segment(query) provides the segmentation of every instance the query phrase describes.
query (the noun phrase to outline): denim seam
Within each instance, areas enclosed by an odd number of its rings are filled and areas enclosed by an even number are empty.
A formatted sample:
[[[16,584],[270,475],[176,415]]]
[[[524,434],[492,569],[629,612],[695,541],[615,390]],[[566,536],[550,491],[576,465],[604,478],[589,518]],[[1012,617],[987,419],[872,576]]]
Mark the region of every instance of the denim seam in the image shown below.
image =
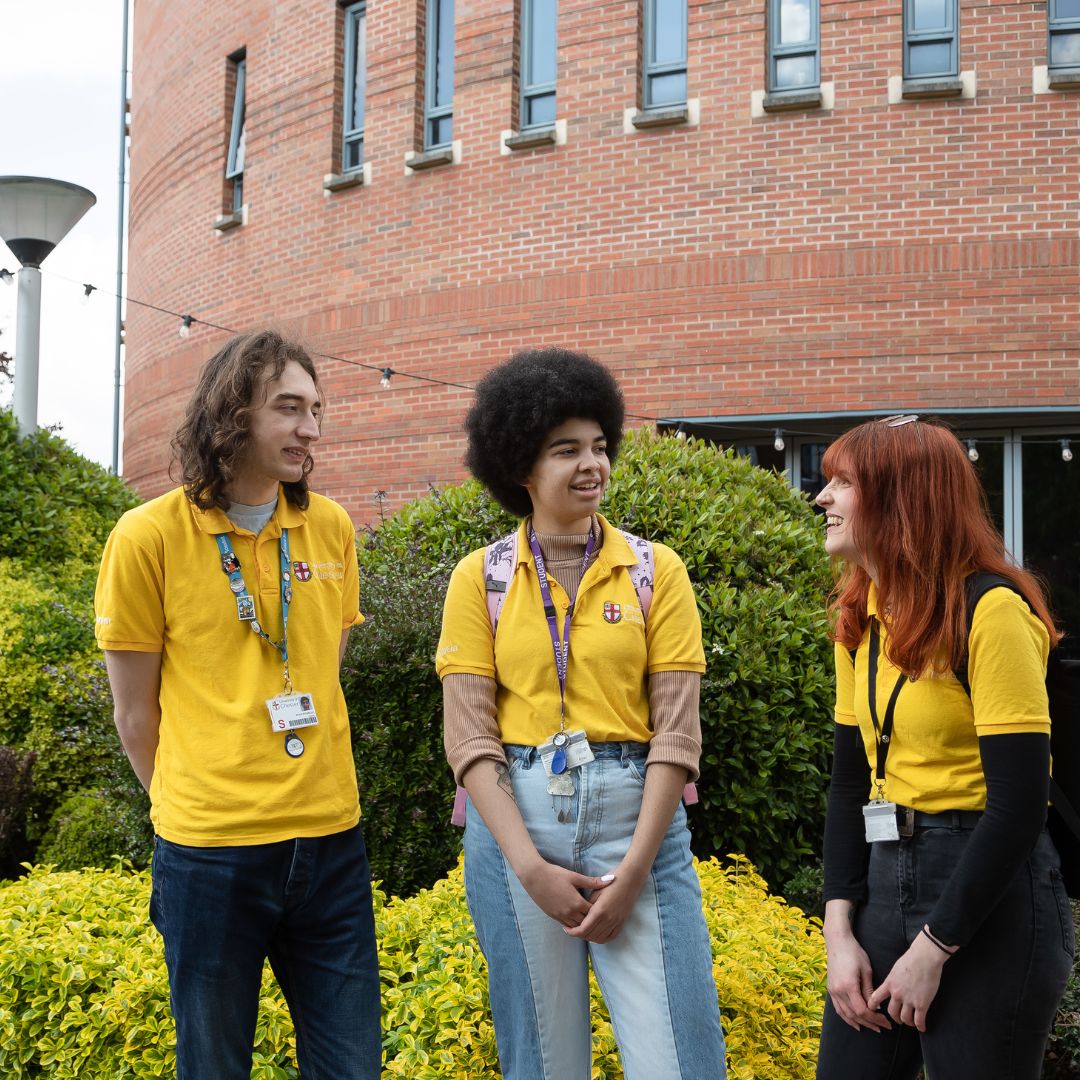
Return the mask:
[[[656,915],[659,928],[661,946],[660,953],[664,969],[663,973],[667,1011],[667,1020],[672,1036],[672,1043],[675,1048],[679,1077],[683,1077],[684,1073],[679,1041],[675,1036],[674,1023],[672,1012],[674,1005],[666,952],[663,946],[665,940],[663,907],[660,884],[654,869],[650,869],[650,878],[652,882],[655,901]]]
[[[1018,1022],[1020,1010],[1019,1006],[1026,998],[1032,974],[1040,927],[1039,918],[1039,906],[1037,900],[1037,883],[1030,858],[1024,861],[1022,869],[1026,872],[1031,904],[1031,932],[1029,938],[1029,951],[1028,960],[1016,1000],[1016,1007],[1011,1012],[1011,1021],[1008,1034],[1008,1063],[1011,1071],[1013,1065],[1013,1060],[1016,1043],[1016,1026]]]

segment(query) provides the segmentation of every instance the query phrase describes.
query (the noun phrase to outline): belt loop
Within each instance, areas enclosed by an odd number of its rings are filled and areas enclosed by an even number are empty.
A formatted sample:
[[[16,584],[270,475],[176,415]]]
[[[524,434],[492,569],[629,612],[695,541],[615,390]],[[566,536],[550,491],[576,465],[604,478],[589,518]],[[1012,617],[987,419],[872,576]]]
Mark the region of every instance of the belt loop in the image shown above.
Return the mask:
[[[898,833],[903,838],[911,838],[913,835],[915,819],[915,812],[913,808],[901,806],[897,808],[898,826]]]

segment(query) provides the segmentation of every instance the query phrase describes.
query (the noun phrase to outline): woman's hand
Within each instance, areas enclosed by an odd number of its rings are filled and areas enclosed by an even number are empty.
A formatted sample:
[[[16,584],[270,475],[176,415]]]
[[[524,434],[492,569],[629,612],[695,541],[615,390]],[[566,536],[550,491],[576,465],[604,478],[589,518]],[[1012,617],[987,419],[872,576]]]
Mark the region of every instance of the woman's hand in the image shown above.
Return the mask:
[[[626,864],[625,860],[614,872],[614,879],[600,895],[593,898],[591,909],[583,921],[575,928],[567,927],[565,931],[568,935],[584,939],[597,944],[605,944],[615,939],[629,917],[648,872],[641,872]]]
[[[872,970],[868,956],[855,938],[852,928],[854,908],[850,901],[838,900],[827,901],[823,928],[827,951],[827,986],[834,1009],[843,1021],[856,1030],[864,1027],[876,1031],[886,1030],[892,1027],[886,1017],[867,1003],[873,991]]]
[[[567,928],[578,928],[591,912],[595,902],[582,897],[580,890],[589,890],[595,896],[599,891],[601,895],[614,882],[610,875],[603,877],[594,877],[583,875],[537,858],[518,875],[522,885],[538,907],[550,917]]]
[[[939,988],[942,970],[950,955],[920,933],[905,952],[896,962],[886,979],[871,995],[868,1004],[875,1009],[888,999],[888,1014],[896,1021],[925,1032],[927,1012]]]

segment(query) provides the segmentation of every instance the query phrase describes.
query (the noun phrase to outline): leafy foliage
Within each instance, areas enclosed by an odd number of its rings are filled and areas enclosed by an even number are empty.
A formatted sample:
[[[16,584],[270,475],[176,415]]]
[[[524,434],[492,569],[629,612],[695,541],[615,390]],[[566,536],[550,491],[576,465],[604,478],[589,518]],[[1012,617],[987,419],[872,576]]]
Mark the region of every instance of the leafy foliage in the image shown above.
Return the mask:
[[[21,856],[21,847],[25,843],[24,830],[24,813],[32,788],[31,772],[35,755],[0,746],[0,878],[14,873],[14,868]]]
[[[40,867],[23,880],[0,888],[0,1073],[12,1080],[40,1077],[91,1080],[174,1075],[175,1035],[169,1012],[167,980],[160,938],[148,922],[149,875],[116,869],[57,874]],[[725,868],[714,860],[698,864],[733,1080],[798,1080],[812,1076],[824,988],[824,950],[818,923],[767,892],[764,882],[742,858]],[[444,881],[408,900],[389,900],[376,890],[376,921],[384,1012],[385,1075],[420,1080],[451,1076],[463,1080],[497,1076],[497,1053],[488,1005],[486,970],[467,911],[460,865]],[[284,1080],[297,1077],[292,1025],[279,990],[266,970],[261,995],[253,1079]],[[621,1076],[611,1027],[594,981],[592,988],[595,1078],[613,1080]]]
[[[821,843],[831,729],[831,652],[824,611],[829,576],[817,522],[805,499],[776,474],[756,468],[749,461],[706,444],[634,432],[624,441],[604,513],[615,523],[649,539],[669,544],[684,559],[697,593],[708,663],[701,700],[704,741],[700,805],[690,813],[698,855],[742,849],[775,880],[786,880]],[[452,783],[441,763],[441,696],[430,664],[439,633],[438,607],[432,599],[459,558],[511,530],[516,523],[489,500],[477,483],[470,481],[411,504],[383,524],[361,551],[361,591],[381,639],[369,647],[367,626],[353,635],[349,667],[373,670],[350,683],[347,694],[359,741],[415,749],[417,779],[405,778],[396,789],[375,755],[359,756],[367,822],[378,821],[379,837],[408,851],[412,865],[427,869],[426,885],[447,867],[438,863],[453,849],[445,820]],[[433,790],[448,792],[431,823],[426,860],[409,817],[422,802],[413,792]]]

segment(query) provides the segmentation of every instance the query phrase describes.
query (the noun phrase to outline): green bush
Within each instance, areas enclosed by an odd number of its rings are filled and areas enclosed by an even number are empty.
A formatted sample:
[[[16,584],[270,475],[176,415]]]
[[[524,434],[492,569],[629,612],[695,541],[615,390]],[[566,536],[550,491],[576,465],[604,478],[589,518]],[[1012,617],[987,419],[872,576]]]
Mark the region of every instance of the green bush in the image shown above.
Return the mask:
[[[701,856],[741,849],[773,880],[786,881],[821,844],[831,732],[832,656],[824,610],[829,578],[818,522],[804,497],[790,489],[783,477],[699,441],[659,437],[646,431],[629,434],[622,447],[604,512],[615,523],[645,537],[669,544],[684,559],[697,593],[708,663],[701,699],[704,745],[699,806],[690,812],[696,851]],[[387,638],[377,645],[381,684],[351,681],[347,693],[358,739],[416,748],[423,791],[447,792],[431,822],[428,882],[447,868],[437,862],[452,850],[445,815],[453,783],[441,762],[439,688],[430,664],[438,634],[438,607],[430,598],[461,556],[508,532],[516,522],[494,506],[474,480],[410,504],[385,522],[361,549],[361,593],[372,590],[364,604],[373,621],[353,634],[350,667],[367,665],[365,637],[382,621]],[[396,842],[421,801],[413,796],[414,779],[405,779],[380,824],[380,838]],[[371,757],[361,764],[360,783],[393,793],[393,776],[375,778],[383,766]],[[371,694],[392,694],[372,720]],[[404,575],[400,589],[382,587],[395,573]],[[415,851],[418,833],[405,846]]]
[[[37,860],[60,870],[109,867],[119,860],[140,868],[149,865],[153,844],[153,833],[149,818],[149,800],[142,788],[121,797],[105,789],[81,790],[65,799],[54,813],[36,854]]]
[[[167,979],[160,940],[148,921],[149,875],[116,870],[57,873],[38,867],[21,881],[0,888],[0,1074],[9,1080],[36,1078],[95,1080],[173,1076],[175,1036],[168,1009]],[[818,923],[767,892],[764,882],[743,859],[724,869],[714,860],[698,864],[733,1080],[799,1080],[812,1076],[824,989],[824,950]],[[375,894],[383,998],[385,1074],[414,1080],[497,1078],[497,1054],[488,1006],[486,969],[466,910],[460,866],[433,888],[405,901]],[[266,970],[260,1003],[254,1079],[279,1080],[296,1077],[293,1030],[280,991]],[[612,1080],[621,1076],[611,1027],[593,982],[594,1078]]]
[[[25,842],[25,809],[32,791],[32,769],[35,755],[0,746],[0,879],[15,875],[18,863],[25,857],[23,849]]]

